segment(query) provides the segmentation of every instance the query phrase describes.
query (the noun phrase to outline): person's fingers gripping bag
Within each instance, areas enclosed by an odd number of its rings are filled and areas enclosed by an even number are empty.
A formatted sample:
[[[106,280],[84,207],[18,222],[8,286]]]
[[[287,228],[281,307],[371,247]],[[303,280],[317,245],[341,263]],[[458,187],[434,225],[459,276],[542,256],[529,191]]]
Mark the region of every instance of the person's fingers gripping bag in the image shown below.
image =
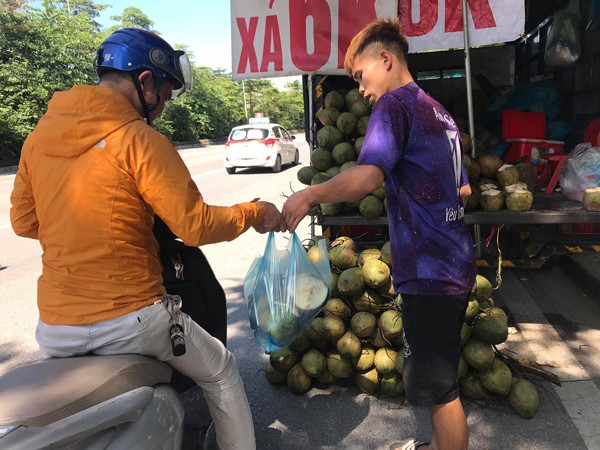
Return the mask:
[[[293,233],[286,249],[280,250],[276,248],[275,235],[272,231],[268,237],[264,254],[254,260],[244,280],[244,295],[249,314],[250,325],[254,332],[256,342],[260,348],[266,352],[270,352],[290,344],[298,336],[300,332],[320,311],[330,295],[332,287],[332,281],[327,248],[325,240],[318,241],[318,262],[311,262],[297,235]]]

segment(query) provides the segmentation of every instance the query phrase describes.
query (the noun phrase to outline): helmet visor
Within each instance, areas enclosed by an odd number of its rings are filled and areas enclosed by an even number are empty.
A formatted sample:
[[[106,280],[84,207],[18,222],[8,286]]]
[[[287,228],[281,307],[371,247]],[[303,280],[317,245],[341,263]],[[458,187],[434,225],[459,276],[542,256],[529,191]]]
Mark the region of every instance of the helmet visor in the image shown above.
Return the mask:
[[[179,80],[181,84],[181,87],[173,90],[172,95],[173,99],[179,97],[186,91],[191,91],[192,87],[193,73],[192,69],[191,64],[187,55],[182,51],[175,51],[178,55],[178,59],[177,63],[181,77]]]

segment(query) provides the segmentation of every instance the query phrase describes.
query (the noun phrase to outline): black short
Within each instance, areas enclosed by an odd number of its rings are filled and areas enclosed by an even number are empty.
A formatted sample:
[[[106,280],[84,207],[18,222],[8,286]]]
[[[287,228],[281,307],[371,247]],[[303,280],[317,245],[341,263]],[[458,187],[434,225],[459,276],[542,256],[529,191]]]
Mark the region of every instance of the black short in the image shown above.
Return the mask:
[[[458,364],[461,351],[460,336],[469,297],[469,293],[453,296],[426,296],[402,294],[402,304],[404,348],[405,358],[403,376],[407,400],[414,405],[428,406],[448,403],[458,397],[459,393],[457,379]]]

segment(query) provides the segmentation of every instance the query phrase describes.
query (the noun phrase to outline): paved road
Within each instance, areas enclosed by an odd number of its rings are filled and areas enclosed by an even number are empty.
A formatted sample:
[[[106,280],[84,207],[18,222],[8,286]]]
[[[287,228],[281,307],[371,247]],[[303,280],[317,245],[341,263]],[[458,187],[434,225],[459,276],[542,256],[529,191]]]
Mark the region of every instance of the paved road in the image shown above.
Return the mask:
[[[505,402],[465,403],[471,435],[471,449],[600,449],[600,304],[598,292],[571,277],[567,269],[574,264],[572,258],[551,269],[534,271],[504,270],[502,287],[494,295],[497,302],[511,313],[518,332],[510,336],[505,346],[521,357],[536,361],[561,377],[562,387],[558,388],[547,382],[538,383],[542,399],[539,414],[532,421],[519,418]],[[203,248],[227,293],[229,305],[229,347],[237,357],[253,412],[259,449],[387,449],[390,442],[415,437],[428,438],[430,431],[427,410],[403,403],[403,398],[387,399],[362,394],[352,385],[339,384],[325,390],[313,389],[306,395],[296,397],[286,388],[275,389],[266,382],[262,369],[268,359],[254,344],[241,293],[242,281],[253,258],[262,252],[266,238],[251,231],[232,242],[210,245]],[[37,315],[35,304],[35,284],[40,272],[40,249],[37,242],[15,237],[10,229],[8,217],[8,199],[15,175],[0,175],[0,265],[8,267],[0,272],[0,311],[0,374],[19,363],[38,358],[33,336]],[[181,154],[208,203],[226,205],[259,197],[282,206],[285,194],[301,187],[296,180],[297,167],[287,168],[277,175],[265,170],[243,170],[234,175],[227,175],[221,161],[223,146],[182,150]],[[310,236],[309,222],[304,221],[298,231],[302,239]],[[301,136],[301,162],[308,164],[308,149]],[[279,236],[280,246],[286,245],[284,237]]]

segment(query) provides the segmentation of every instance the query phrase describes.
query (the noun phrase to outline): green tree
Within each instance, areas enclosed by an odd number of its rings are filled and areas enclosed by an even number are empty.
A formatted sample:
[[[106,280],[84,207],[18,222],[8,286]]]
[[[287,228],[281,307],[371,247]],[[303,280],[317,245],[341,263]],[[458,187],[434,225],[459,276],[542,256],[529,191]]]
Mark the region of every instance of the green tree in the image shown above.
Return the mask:
[[[119,23],[110,27],[108,30],[109,34],[121,28],[130,27],[139,28],[159,34],[157,31],[152,29],[154,22],[145,14],[139,9],[135,7],[126,7],[123,11],[121,15],[111,15],[109,20],[118,21]]]

